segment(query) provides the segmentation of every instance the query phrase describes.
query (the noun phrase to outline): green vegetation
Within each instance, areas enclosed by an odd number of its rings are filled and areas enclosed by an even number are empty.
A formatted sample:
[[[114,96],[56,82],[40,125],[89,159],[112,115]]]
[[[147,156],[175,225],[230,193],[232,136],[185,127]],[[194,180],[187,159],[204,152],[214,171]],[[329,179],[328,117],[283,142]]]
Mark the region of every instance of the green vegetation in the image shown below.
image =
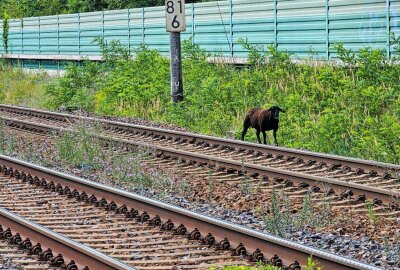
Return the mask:
[[[96,132],[96,129],[91,128],[88,130],[87,126],[82,123],[79,123],[74,132],[67,132],[63,133],[58,136],[55,136],[55,143],[58,149],[58,154],[62,161],[66,164],[71,164],[79,168],[85,168],[89,169],[94,168],[99,168],[101,161],[97,155],[101,152],[100,140],[93,136],[90,132]]]
[[[243,45],[249,52],[250,65],[240,68],[222,64],[210,64],[205,60],[210,55],[189,40],[183,42],[184,101],[178,104],[170,103],[169,61],[156,50],[151,50],[144,46],[137,48],[134,60],[128,59],[126,49],[116,41],[106,43],[98,39],[106,61],[101,63],[88,62],[83,65],[72,65],[67,68],[65,76],[58,79],[50,79],[42,74],[25,73],[20,69],[13,69],[0,63],[0,102],[50,109],[75,109],[109,115],[137,117],[155,121],[172,123],[196,132],[221,136],[233,132],[238,139],[244,117],[248,110],[254,107],[267,108],[276,104],[288,111],[282,115],[278,137],[282,146],[395,163],[400,163],[400,66],[394,59],[386,60],[384,51],[366,48],[356,52],[349,51],[339,44],[335,46],[343,65],[306,63],[298,64],[291,63],[288,52],[277,51],[274,46],[268,46],[266,51],[242,41]],[[392,36],[393,48],[400,48],[400,40]],[[252,129],[246,138],[255,142],[255,133]]]
[[[331,212],[330,202],[327,200],[317,204],[312,202],[312,192],[308,192],[303,199],[303,204],[300,211],[296,214],[292,206],[294,204],[287,195],[282,192],[278,193],[273,188],[271,194],[271,199],[268,205],[263,205],[255,210],[263,217],[265,226],[272,233],[284,237],[286,236],[287,232],[293,229],[298,229],[302,227],[320,228],[328,225],[334,222],[331,215],[332,211]]]
[[[218,269],[225,270],[281,270],[281,268],[269,265],[266,265],[260,262],[255,265],[257,266],[226,266],[222,268],[212,267],[214,268],[209,268],[209,270],[220,270]],[[307,264],[301,267],[301,269],[306,270],[322,270],[322,268],[318,266],[316,262],[312,260],[312,256],[310,256],[307,261]]]
[[[378,222],[379,224],[379,219],[374,208],[374,203],[369,201],[367,201],[365,205],[366,205],[367,213],[367,215],[371,224],[374,228],[377,228]]]
[[[4,14],[6,12],[13,18],[17,18],[52,15],[68,13],[87,12],[106,10],[133,8],[164,5],[164,0],[0,0],[0,14]],[[207,2],[204,0],[187,0],[186,3],[199,2]]]
[[[225,136],[227,131],[234,131],[238,138],[245,114],[251,107],[260,107],[267,108],[277,103],[288,112],[282,115],[278,136],[282,146],[307,149],[316,151],[396,163],[400,163],[400,65],[392,60],[386,60],[384,51],[366,48],[354,53],[340,45],[336,46],[339,56],[345,65],[319,64],[308,63],[296,64],[291,62],[288,53],[279,51],[273,46],[269,46],[265,52],[243,41],[243,45],[249,50],[250,65],[243,68],[220,64],[213,65],[206,62],[208,54],[196,45],[192,46],[190,41],[184,41],[183,63],[185,100],[180,104],[170,103],[169,82],[169,61],[157,51],[143,47],[137,48],[135,60],[127,60],[123,48],[117,42],[112,44],[114,50],[105,50],[105,56],[108,60],[104,64],[88,63],[83,66],[70,66],[65,76],[46,89],[51,102],[45,105],[53,110],[62,106],[104,114],[137,117],[176,124],[197,132]],[[254,132],[249,132],[251,140],[255,141]],[[110,48],[110,44],[103,44],[103,48]]]
[[[32,107],[45,107],[46,102],[47,103],[45,91],[45,84],[48,79],[43,73],[29,73],[25,72],[21,69],[16,68],[12,68],[5,63],[0,61],[0,102],[3,103]]]
[[[36,142],[37,138],[21,137],[15,136],[14,132],[4,128],[4,123],[0,120],[0,154],[17,156],[20,159],[50,167],[63,167],[65,171],[73,172],[73,174],[94,180],[109,181],[139,190],[152,188],[162,194],[173,191],[184,192],[192,186],[183,179],[172,179],[171,176],[156,170],[151,165],[147,164],[145,160],[149,158],[153,149],[142,148],[127,149],[127,146],[122,143],[114,142],[106,142],[93,135],[98,131],[99,127],[87,122],[81,122],[73,130],[52,134],[51,140]]]
[[[210,268],[209,270],[245,270],[281,270],[281,268],[276,267],[269,265],[265,266],[259,266],[255,267],[247,266],[227,266],[222,268],[218,268],[214,267],[215,268]]]

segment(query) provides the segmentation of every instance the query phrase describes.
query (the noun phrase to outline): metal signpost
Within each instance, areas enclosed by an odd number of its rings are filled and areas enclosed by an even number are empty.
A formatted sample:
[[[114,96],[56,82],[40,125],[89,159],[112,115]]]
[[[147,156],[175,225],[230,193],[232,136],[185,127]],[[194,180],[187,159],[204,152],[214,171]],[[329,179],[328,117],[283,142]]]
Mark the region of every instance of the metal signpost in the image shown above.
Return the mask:
[[[186,31],[185,6],[185,0],[165,0],[166,16],[166,29],[170,34],[170,45],[171,79],[171,94],[173,102],[178,102],[183,100],[183,89],[182,74],[181,51],[181,45],[180,32]]]

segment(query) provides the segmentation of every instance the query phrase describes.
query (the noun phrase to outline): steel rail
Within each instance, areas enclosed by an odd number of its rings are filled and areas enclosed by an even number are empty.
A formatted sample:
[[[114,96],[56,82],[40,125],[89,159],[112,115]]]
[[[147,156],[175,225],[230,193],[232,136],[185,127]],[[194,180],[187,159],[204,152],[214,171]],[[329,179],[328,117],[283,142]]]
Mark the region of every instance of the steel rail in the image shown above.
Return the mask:
[[[84,191],[88,194],[93,194],[99,198],[104,198],[108,201],[113,201],[119,206],[124,204],[140,211],[145,211],[151,216],[159,216],[162,220],[166,220],[170,219],[174,224],[184,224],[189,231],[197,229],[204,235],[211,233],[218,241],[228,238],[231,245],[238,245],[242,243],[248,252],[256,252],[258,248],[266,257],[273,257],[276,253],[281,257],[284,263],[290,263],[296,260],[304,265],[311,254],[323,269],[380,269],[373,266],[357,261],[323,251],[265,233],[261,233],[251,229],[246,228],[224,221],[200,214],[178,207],[164,203],[129,192],[90,181],[26,162],[0,154],[0,166],[5,166],[21,173],[29,174],[33,177],[43,178],[47,181],[53,181],[55,185],[59,184],[65,187],[67,186],[71,189],[75,189],[80,192]]]
[[[82,269],[86,266],[91,270],[109,270],[116,269],[123,270],[134,270],[136,269],[80,243],[74,241],[47,228],[26,219],[0,207],[0,224],[4,228],[10,228],[13,233],[19,233],[22,238],[28,238],[35,243],[40,243],[43,250],[50,248],[52,251],[62,255],[64,259],[71,261],[73,260],[80,269]]]
[[[211,144],[224,145],[238,149],[242,149],[252,151],[277,155],[294,156],[301,158],[306,161],[311,160],[315,160],[329,164],[341,164],[353,168],[360,168],[369,171],[375,170],[379,173],[394,172],[400,171],[400,165],[373,161],[334,155],[295,149],[258,144],[236,140],[216,137],[186,132],[158,128],[132,124],[89,117],[78,116],[67,114],[27,108],[0,104],[0,110],[23,113],[25,114],[34,113],[40,115],[45,118],[53,118],[64,122],[68,120],[84,120],[102,123],[112,127],[122,129],[134,131],[142,131],[151,132],[155,134],[168,136],[185,139],[189,141],[194,139],[200,141]]]
[[[205,162],[210,165],[220,168],[228,169],[232,168],[237,171],[245,170],[248,175],[255,173],[268,177],[268,179],[286,179],[298,185],[305,182],[319,187],[323,190],[330,186],[339,193],[350,190],[356,195],[365,195],[369,200],[378,199],[388,204],[398,198],[400,198],[400,191],[388,190],[370,186],[327,178],[291,171],[248,163],[242,162],[196,153],[185,151],[133,141],[125,139],[108,137],[108,136],[93,134],[97,137],[104,140],[115,141],[129,145],[133,145],[136,147],[151,148],[157,151],[158,155],[168,156],[178,158],[185,160],[192,160],[201,163]],[[19,125],[35,131],[41,130],[43,132],[59,131],[64,132],[73,132],[73,129],[57,127],[8,118],[3,118],[8,125]]]

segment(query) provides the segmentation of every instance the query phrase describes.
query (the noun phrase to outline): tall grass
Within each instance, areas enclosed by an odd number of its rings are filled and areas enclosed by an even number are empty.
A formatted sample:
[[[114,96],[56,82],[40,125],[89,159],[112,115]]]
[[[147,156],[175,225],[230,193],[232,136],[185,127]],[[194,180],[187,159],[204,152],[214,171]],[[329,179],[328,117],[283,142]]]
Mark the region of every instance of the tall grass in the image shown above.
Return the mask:
[[[26,72],[19,68],[13,68],[3,62],[0,62],[0,102],[10,104],[37,108],[44,107],[47,101],[45,90],[45,82],[50,79],[45,74],[37,72],[31,73]]]

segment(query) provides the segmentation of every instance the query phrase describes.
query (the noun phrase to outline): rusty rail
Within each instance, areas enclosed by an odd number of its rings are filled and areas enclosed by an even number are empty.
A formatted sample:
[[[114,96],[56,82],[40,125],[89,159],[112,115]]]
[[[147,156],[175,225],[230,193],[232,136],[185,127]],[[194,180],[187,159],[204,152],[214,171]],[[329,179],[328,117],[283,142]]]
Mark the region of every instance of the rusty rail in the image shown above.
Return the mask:
[[[0,224],[3,231],[2,234],[11,243],[17,245],[28,252],[36,255],[49,262],[53,267],[69,267],[65,269],[77,269],[73,267],[79,267],[79,269],[92,270],[109,270],[113,269],[128,270],[134,270],[135,268],[124,264],[91,248],[74,241],[66,237],[17,215],[3,208],[0,208]],[[55,256],[56,253],[60,255]]]

